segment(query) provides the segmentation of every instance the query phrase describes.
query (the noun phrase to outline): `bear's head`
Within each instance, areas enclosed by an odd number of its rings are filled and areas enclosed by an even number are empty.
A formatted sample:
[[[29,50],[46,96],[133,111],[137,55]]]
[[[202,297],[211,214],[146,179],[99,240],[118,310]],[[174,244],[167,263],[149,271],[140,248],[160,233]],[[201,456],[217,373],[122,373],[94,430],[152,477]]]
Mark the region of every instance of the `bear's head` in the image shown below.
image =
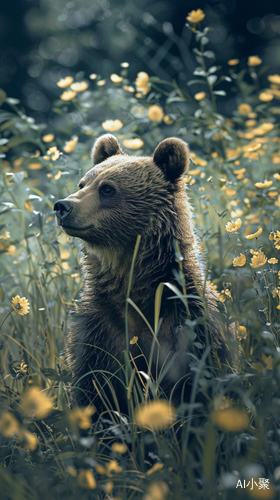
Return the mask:
[[[57,222],[69,235],[77,237],[85,241],[89,246],[116,249],[121,246],[135,244],[137,234],[153,235],[161,226],[170,224],[170,218],[174,212],[174,197],[177,191],[182,188],[181,175],[187,171],[189,158],[189,152],[187,144],[181,140],[176,138],[165,139],[157,146],[152,157],[129,156],[124,154],[116,138],[109,134],[102,136],[95,142],[92,153],[94,167],[83,176],[78,185],[79,190],[65,199],[57,201],[54,206]]]

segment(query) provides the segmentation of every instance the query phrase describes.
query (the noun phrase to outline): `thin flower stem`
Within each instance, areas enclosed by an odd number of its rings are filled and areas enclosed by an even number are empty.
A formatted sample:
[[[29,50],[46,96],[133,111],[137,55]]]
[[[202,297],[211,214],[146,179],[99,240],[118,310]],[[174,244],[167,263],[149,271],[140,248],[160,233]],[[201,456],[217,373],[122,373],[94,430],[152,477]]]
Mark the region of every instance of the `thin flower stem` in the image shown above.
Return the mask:
[[[0,331],[3,325],[6,320],[14,310],[13,308],[7,315],[4,319],[1,325],[0,326]]]

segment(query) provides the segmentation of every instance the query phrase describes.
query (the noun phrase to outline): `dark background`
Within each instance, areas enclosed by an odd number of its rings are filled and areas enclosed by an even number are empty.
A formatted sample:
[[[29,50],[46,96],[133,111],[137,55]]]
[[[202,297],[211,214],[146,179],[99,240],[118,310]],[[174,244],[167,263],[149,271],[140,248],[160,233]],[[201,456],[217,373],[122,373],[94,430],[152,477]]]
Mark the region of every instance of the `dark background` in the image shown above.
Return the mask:
[[[240,58],[241,66],[246,67],[247,57],[251,55],[259,55],[271,74],[279,73],[280,63],[280,0],[210,0],[206,1],[180,0],[140,0],[136,2],[121,0],[1,0],[0,15],[0,85],[10,97],[19,98],[29,113],[38,121],[45,121],[49,111],[51,99],[60,92],[55,83],[61,78],[71,75],[78,79],[88,78],[89,74],[94,73],[107,77],[112,73],[120,73],[120,63],[126,61],[130,63],[129,74],[131,81],[135,79],[136,73],[142,70],[165,79],[176,78],[182,86],[191,78],[196,62],[192,50],[193,38],[189,30],[185,27],[186,17],[191,10],[201,8],[207,13],[203,25],[215,28],[209,35],[210,42],[206,48],[215,51],[217,62],[225,66],[230,58]]]

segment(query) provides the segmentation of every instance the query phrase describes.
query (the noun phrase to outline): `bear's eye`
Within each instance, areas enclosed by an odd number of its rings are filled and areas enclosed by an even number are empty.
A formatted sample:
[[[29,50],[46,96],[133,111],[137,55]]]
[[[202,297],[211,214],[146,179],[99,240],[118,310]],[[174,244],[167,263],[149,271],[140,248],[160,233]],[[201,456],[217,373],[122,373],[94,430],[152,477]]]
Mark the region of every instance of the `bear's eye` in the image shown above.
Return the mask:
[[[115,189],[111,186],[107,184],[103,184],[99,189],[100,194],[106,196],[111,196],[115,194]]]
[[[84,182],[80,182],[78,185],[78,188],[81,189],[85,186],[85,183]]]

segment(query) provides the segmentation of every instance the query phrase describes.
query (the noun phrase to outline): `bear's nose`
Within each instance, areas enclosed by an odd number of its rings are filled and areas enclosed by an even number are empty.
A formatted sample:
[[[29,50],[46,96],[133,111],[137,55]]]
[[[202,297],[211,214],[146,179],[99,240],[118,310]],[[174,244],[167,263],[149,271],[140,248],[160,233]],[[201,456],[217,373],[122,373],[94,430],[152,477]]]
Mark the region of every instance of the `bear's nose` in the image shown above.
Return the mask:
[[[55,203],[54,208],[55,213],[56,211],[56,216],[61,220],[65,219],[71,213],[73,209],[73,207],[69,201],[67,200],[59,200]]]

